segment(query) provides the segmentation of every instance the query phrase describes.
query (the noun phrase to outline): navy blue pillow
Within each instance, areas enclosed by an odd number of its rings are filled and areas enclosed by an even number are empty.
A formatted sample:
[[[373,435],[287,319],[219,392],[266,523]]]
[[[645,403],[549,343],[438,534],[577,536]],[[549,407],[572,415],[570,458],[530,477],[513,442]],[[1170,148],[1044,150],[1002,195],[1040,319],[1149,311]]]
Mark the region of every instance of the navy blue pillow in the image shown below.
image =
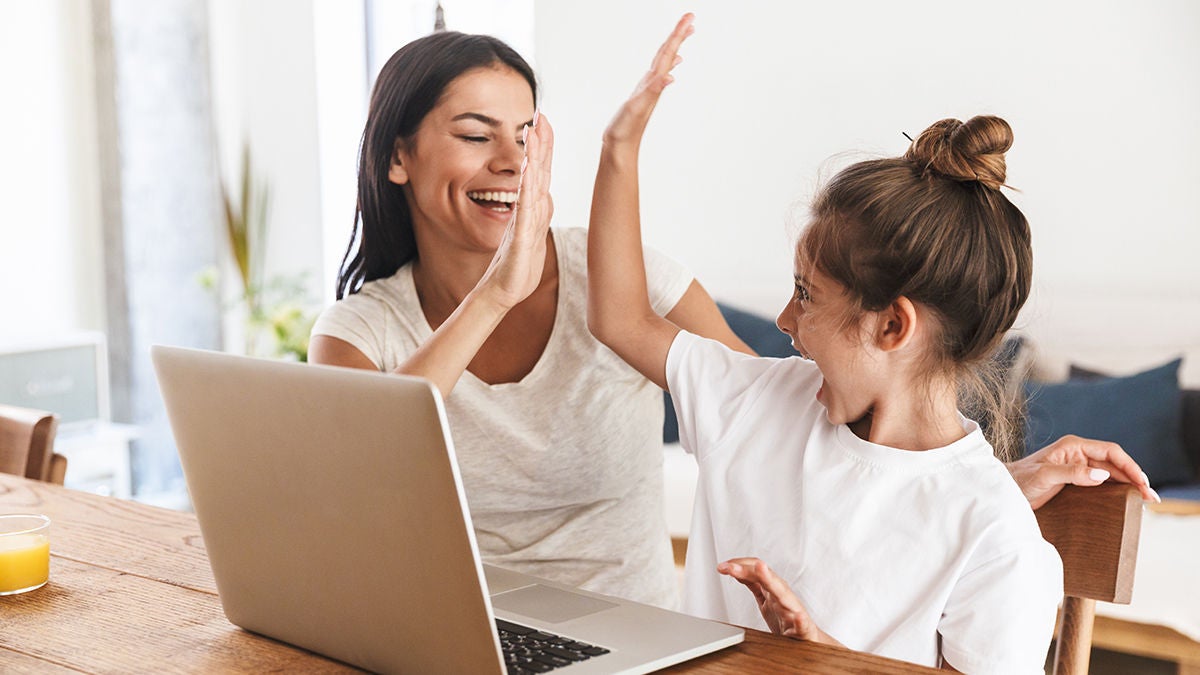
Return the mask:
[[[790,338],[779,330],[774,321],[764,317],[718,303],[718,307],[732,330],[739,338],[761,356],[770,357],[785,357],[795,355]],[[679,437],[677,420],[670,395],[664,391],[664,400],[665,410],[663,432],[663,443],[678,442]]]
[[[1182,398],[1177,376],[1181,358],[1161,366],[1132,376],[1094,379],[1074,379],[1054,384],[1026,383],[1027,416],[1026,455],[1066,434],[1072,434],[1115,442],[1121,445],[1145,471],[1153,485],[1166,485],[1191,481],[1193,477],[1182,447]]]

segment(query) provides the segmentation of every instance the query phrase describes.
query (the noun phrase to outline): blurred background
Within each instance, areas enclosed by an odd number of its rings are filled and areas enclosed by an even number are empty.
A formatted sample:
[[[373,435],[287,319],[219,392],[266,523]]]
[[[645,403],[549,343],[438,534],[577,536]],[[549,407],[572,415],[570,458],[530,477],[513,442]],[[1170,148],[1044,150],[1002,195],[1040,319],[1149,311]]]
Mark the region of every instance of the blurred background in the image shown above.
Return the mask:
[[[542,107],[557,129],[554,185],[557,226],[585,226],[602,128],[644,71],[654,51],[683,11],[695,11],[697,30],[650,127],[643,154],[643,220],[647,242],[687,264],[718,300],[772,317],[791,292],[791,239],[805,218],[804,204],[822,178],[852,160],[903,153],[907,139],[940,118],[997,113],[1013,124],[1016,142],[1008,157],[1011,197],[1029,217],[1034,231],[1035,292],[1020,325],[1051,350],[1055,344],[1120,354],[1121,366],[1142,367],[1200,341],[1200,226],[1195,195],[1200,172],[1200,6],[1187,0],[967,3],[946,1],[806,3],[639,0],[443,0],[445,28],[501,36],[533,63],[543,87]],[[0,396],[10,402],[53,401],[63,419],[59,444],[72,454],[67,483],[171,506],[186,506],[186,493],[147,354],[150,344],[165,343],[300,359],[312,316],[332,302],[335,273],[349,238],[355,199],[357,150],[373,75],[396,48],[433,30],[439,3],[411,0],[0,0]],[[1200,358],[1184,362],[1183,380],[1200,383]]]

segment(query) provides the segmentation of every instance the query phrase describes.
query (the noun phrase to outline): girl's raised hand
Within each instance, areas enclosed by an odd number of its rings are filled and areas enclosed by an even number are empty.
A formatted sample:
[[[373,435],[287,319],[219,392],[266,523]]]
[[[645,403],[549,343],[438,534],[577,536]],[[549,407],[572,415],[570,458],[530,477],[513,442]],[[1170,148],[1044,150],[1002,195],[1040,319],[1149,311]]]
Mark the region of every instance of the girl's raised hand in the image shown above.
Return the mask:
[[[553,212],[553,203],[549,192],[553,143],[553,130],[546,117],[535,112],[534,125],[525,129],[525,156],[522,167],[518,199],[513,217],[506,229],[497,251],[481,282],[491,287],[501,305],[510,308],[530,295],[539,285],[545,263],[547,234]]]
[[[650,68],[628,100],[624,103],[610,123],[604,134],[604,144],[608,147],[631,143],[635,146],[639,143],[652,112],[664,88],[674,80],[671,70],[682,61],[678,51],[684,40],[694,32],[693,15],[687,12],[679,21],[671,34],[658,50]]]

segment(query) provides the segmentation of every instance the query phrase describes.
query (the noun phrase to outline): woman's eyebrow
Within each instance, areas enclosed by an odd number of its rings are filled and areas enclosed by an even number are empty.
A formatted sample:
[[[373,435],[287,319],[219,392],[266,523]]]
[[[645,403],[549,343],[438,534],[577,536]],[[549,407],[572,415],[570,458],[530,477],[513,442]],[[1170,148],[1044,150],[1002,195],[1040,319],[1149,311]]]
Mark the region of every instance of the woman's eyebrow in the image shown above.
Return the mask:
[[[502,126],[502,122],[490,116],[474,112],[464,112],[452,118],[451,122],[467,119],[478,121],[492,128],[498,128]],[[527,125],[532,126],[533,123],[532,118],[523,123],[515,126],[518,131]]]

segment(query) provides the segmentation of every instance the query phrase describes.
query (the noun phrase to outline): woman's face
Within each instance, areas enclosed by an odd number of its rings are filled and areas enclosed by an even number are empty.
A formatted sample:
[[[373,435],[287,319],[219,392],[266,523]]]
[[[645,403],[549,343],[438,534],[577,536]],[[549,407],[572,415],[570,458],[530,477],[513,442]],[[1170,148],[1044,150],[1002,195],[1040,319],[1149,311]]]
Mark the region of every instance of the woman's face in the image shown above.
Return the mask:
[[[491,253],[498,248],[504,229],[511,218],[524,155],[522,129],[533,121],[534,103],[531,88],[522,75],[507,67],[499,65],[469,70],[450,82],[436,106],[425,116],[412,138],[398,140],[389,171],[389,180],[404,187],[412,213],[415,233],[423,249],[434,246]]]

